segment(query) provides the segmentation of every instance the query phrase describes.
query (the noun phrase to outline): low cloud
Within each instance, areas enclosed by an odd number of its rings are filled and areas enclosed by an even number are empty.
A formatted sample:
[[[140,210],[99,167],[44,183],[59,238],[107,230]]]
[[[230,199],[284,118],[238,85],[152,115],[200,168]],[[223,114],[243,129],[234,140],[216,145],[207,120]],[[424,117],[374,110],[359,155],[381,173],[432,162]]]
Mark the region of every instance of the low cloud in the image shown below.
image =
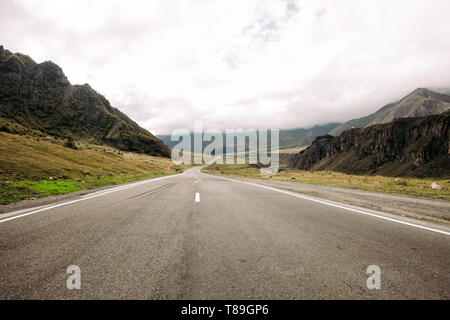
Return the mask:
[[[255,0],[147,1],[110,1],[107,6],[103,1],[5,0],[0,2],[0,35],[4,46],[10,50],[26,53],[38,61],[51,60],[60,65],[72,83],[89,83],[116,106],[153,133],[168,133],[177,128],[192,128],[195,120],[203,120],[205,126],[217,128],[293,128],[335,121],[343,121],[370,113],[385,104],[397,99],[418,87],[450,87],[450,28],[448,22],[450,3],[445,0],[427,1],[423,0],[375,1],[344,0],[264,1]]]

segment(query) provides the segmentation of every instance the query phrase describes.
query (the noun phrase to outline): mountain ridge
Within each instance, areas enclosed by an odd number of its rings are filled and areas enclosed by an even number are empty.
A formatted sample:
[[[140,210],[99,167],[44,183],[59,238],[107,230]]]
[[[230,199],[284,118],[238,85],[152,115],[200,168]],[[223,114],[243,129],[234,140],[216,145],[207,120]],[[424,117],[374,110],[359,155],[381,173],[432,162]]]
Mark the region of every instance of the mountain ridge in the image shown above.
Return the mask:
[[[407,118],[399,118],[389,123],[378,124],[363,128],[355,128],[344,131],[337,137],[329,135],[316,138],[310,147],[291,158],[290,166],[304,170],[330,170],[356,174],[378,174],[390,176],[412,175],[421,177],[430,176],[450,177],[450,145],[449,140],[450,118],[450,110],[437,115]]]
[[[437,114],[450,110],[450,96],[427,89],[423,88],[417,88],[409,94],[396,102],[387,104],[375,112],[369,115],[363,117],[350,120],[342,124],[329,132],[332,136],[337,136],[344,131],[353,128],[361,128],[376,124],[390,122],[397,118],[416,117]]]
[[[92,143],[109,145],[124,151],[131,151],[166,157],[170,157],[170,149],[148,131],[144,129],[118,109],[113,107],[105,97],[94,90],[88,84],[80,85],[72,85],[64,74],[62,69],[50,60],[38,64],[28,56],[20,53],[13,53],[0,46],[0,117],[32,129],[51,135],[66,138],[80,139]]]

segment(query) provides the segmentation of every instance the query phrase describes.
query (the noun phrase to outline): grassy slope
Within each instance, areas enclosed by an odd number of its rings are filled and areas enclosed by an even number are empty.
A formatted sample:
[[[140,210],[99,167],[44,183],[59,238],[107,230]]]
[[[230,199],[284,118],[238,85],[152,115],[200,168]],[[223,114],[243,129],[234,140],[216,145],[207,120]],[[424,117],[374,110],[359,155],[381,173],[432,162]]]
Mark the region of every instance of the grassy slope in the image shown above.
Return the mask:
[[[290,170],[282,171],[275,175],[271,176],[262,176],[259,169],[245,165],[221,165],[213,164],[203,171],[215,174],[231,176],[254,178],[264,179],[276,181],[293,181],[319,185],[339,187],[357,189],[369,191],[399,194],[437,199],[450,201],[450,191],[440,190],[433,190],[430,186],[432,182],[436,182],[441,185],[447,186],[450,190],[450,180],[444,180],[425,179],[409,178],[402,178],[397,181],[394,177],[375,176],[353,175],[330,171],[324,171],[314,172],[295,170]],[[294,181],[292,177],[296,178]]]
[[[308,147],[297,147],[293,148],[281,149],[279,151],[280,154],[297,154],[302,151],[306,149]]]
[[[133,181],[156,176],[173,174],[184,170],[186,166],[173,164],[171,159],[125,152],[108,147],[86,144],[80,145],[78,150],[71,149],[63,146],[63,141],[55,138],[12,134],[0,132],[0,205],[29,198],[58,194]],[[58,177],[55,181],[48,179],[51,177]]]

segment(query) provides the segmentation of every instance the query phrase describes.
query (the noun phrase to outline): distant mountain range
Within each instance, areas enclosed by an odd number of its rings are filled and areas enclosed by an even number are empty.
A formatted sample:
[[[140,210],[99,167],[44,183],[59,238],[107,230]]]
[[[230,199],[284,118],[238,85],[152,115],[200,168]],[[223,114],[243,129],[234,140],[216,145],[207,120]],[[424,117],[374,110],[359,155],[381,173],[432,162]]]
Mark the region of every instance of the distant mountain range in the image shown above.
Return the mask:
[[[11,121],[25,127],[40,131],[47,134],[65,138],[69,137],[86,141],[92,143],[108,145],[126,151],[131,151],[166,157],[170,156],[170,149],[149,132],[142,128],[123,113],[110,105],[108,100],[91,88],[88,84],[82,85],[71,85],[60,67],[49,61],[38,64],[29,57],[19,53],[12,53],[0,46],[0,118],[6,121]]]
[[[328,133],[332,130],[342,124],[340,123],[329,123],[324,125],[317,125],[313,127],[309,128],[302,128],[287,130],[280,130],[280,149],[283,149],[309,146],[314,140],[318,136],[324,135]]]
[[[337,136],[344,131],[353,128],[363,128],[371,125],[390,122],[397,118],[416,117],[438,114],[450,109],[450,96],[446,93],[450,93],[450,89],[446,88],[427,89],[419,88],[397,102],[386,105],[373,114],[364,117],[351,120],[344,123],[330,123],[323,125],[318,125],[308,128],[301,128],[285,130],[280,130],[280,138],[279,143],[280,149],[285,149],[309,146],[316,137],[328,134]],[[171,135],[158,135],[157,137],[163,141],[168,147],[175,148],[179,141],[171,141]],[[191,139],[193,142],[193,133],[191,133]],[[205,146],[209,143],[202,143]]]
[[[356,128],[363,128],[371,125],[390,122],[397,118],[416,117],[437,114],[450,110],[450,95],[442,94],[450,90],[448,89],[435,89],[443,93],[434,92],[428,89],[418,88],[404,98],[397,102],[386,105],[373,114],[360,118],[351,120],[344,123],[330,131],[330,135],[337,136],[347,129]]]
[[[337,137],[329,135],[316,138],[310,147],[291,158],[290,166],[305,170],[331,170],[357,174],[377,174],[391,176],[409,175],[422,177],[435,176],[446,178],[450,176],[449,134],[450,126],[450,110],[438,115],[410,118],[400,118],[388,123],[374,125],[364,128],[357,128],[344,131]]]
[[[317,125],[313,127],[309,128],[302,128],[286,130],[280,130],[279,135],[279,145],[280,149],[284,149],[300,147],[308,146],[314,141],[315,137],[326,134],[341,124],[339,123],[329,123],[324,125]],[[167,146],[171,148],[175,148],[179,141],[171,141],[171,135],[157,135],[157,138],[161,139]],[[194,134],[191,132],[191,141],[193,141]],[[202,144],[205,146],[210,143],[206,142]]]
[[[108,145],[126,151],[140,152],[160,156],[170,156],[170,150],[179,142],[172,142],[170,135],[154,136],[117,109],[111,106],[107,99],[91,88],[88,84],[72,86],[59,66],[49,61],[38,64],[29,57],[19,53],[12,53],[0,46],[0,124],[11,122],[46,134],[60,137],[77,139],[92,143]],[[437,114],[450,110],[450,88],[425,89],[421,88],[414,91],[399,101],[385,106],[373,114],[343,123],[330,123],[309,128],[302,128],[287,130],[280,130],[280,149],[296,148],[310,145],[317,136],[332,135],[339,135],[346,130],[353,128],[365,128],[375,124],[390,123],[399,118],[411,118]],[[204,141],[203,146],[209,143]]]

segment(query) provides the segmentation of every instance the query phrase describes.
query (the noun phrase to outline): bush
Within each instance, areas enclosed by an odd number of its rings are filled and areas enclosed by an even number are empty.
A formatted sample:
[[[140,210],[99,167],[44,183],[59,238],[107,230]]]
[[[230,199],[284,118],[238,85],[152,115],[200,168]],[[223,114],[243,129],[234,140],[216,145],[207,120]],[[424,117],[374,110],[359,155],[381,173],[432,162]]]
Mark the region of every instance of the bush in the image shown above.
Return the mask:
[[[72,137],[69,137],[64,144],[64,146],[68,148],[75,149],[75,150],[78,149],[74,140]]]
[[[0,126],[0,132],[12,133],[10,127],[8,125],[4,124],[3,124],[1,125]]]

